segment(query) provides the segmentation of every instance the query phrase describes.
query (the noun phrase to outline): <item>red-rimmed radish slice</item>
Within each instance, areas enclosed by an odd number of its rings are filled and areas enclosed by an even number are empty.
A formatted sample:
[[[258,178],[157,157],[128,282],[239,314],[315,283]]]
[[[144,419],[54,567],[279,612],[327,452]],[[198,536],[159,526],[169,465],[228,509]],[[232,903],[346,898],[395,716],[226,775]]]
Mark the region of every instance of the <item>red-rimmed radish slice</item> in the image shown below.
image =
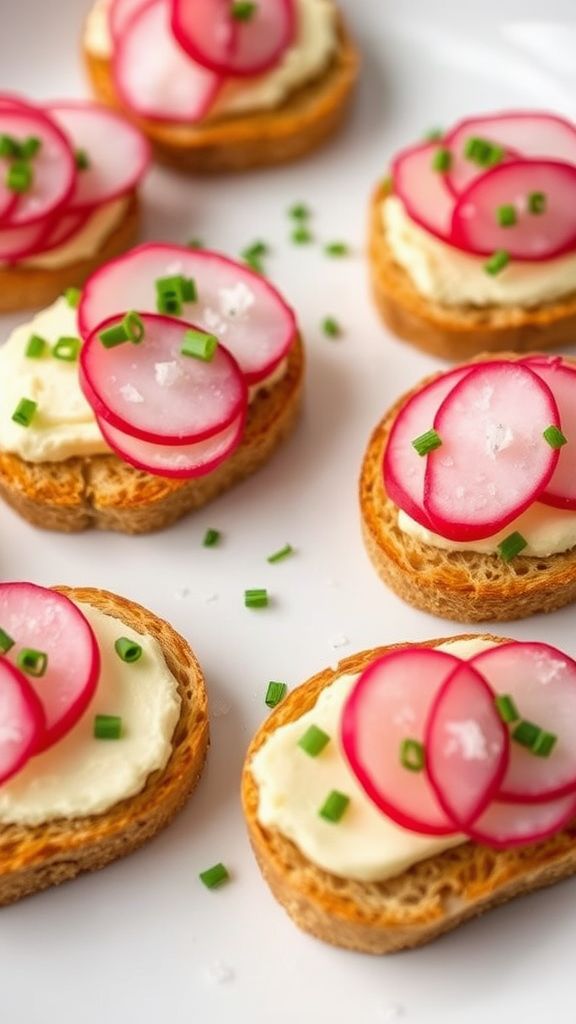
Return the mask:
[[[27,583],[1,583],[0,588],[0,626],[14,641],[14,646],[5,657],[14,662],[22,648],[29,648],[47,654],[46,672],[39,678],[27,677],[42,704],[46,719],[46,727],[38,749],[43,750],[51,746],[71,729],[88,707],[97,686],[100,669],[100,653],[92,628],[78,607],[64,595],[42,587]]]
[[[232,455],[241,443],[244,431],[245,414],[242,415],[222,432],[195,444],[179,446],[154,444],[126,434],[97,417],[97,422],[105,441],[120,458],[136,468],[152,474],[168,478],[184,479],[202,476],[211,472]]]
[[[46,114],[30,107],[15,107],[0,108],[0,134],[7,135],[22,143],[32,137],[39,140],[40,148],[30,162],[33,174],[31,184],[27,191],[19,194],[17,203],[10,211],[9,226],[5,215],[3,226],[20,227],[36,224],[60,210],[69,199],[74,188],[76,169],[73,152],[65,136],[58,127]],[[6,194],[13,200],[13,193],[7,188],[6,177],[11,162],[4,157],[0,162],[0,208],[4,206]]]
[[[509,524],[534,502],[547,486],[558,462],[558,450],[551,449],[542,434],[550,426],[559,426],[559,412],[550,389],[532,370],[519,362],[495,362],[477,365],[455,386],[439,408],[433,425],[442,444],[428,454],[424,494],[424,507],[438,534],[457,541],[467,541],[492,536]]]
[[[110,31],[115,42],[117,41],[135,13],[147,4],[150,0],[112,0],[108,14]]]
[[[460,662],[452,655],[432,649],[409,649],[392,652],[373,662],[360,676],[345,705],[342,720],[342,745],[352,770],[367,794],[382,811],[404,828],[432,835],[447,835],[456,831],[456,827],[440,806],[425,771],[412,771],[405,767],[401,760],[402,745],[407,739],[423,743],[427,718],[437,693]]]
[[[455,200],[446,185],[444,174],[434,169],[433,164],[435,155],[441,147],[436,143],[424,143],[402,151],[394,160],[392,166],[392,177],[394,191],[402,201],[410,218],[427,231],[435,235],[444,241],[449,241]]]
[[[47,252],[63,245],[82,230],[86,225],[92,214],[84,212],[69,213],[65,211],[61,216],[54,219],[48,231],[42,239],[41,252]]]
[[[191,124],[201,120],[211,107],[222,83],[221,76],[193,61],[183,52],[171,33],[169,21],[169,11],[166,0],[152,0],[135,11],[120,35],[114,51],[114,76],[117,89],[123,103],[133,112],[148,119]]]
[[[576,166],[551,161],[519,160],[497,166],[472,183],[468,189],[461,193],[455,205],[452,223],[451,242],[459,248],[474,254],[489,255],[498,250],[504,250],[513,258],[525,261],[538,261],[556,257],[576,248]],[[508,227],[501,226],[498,217],[499,208],[512,205],[516,212],[516,223]],[[543,194],[545,207],[541,213],[531,213],[529,206],[529,197],[535,194]]]
[[[505,849],[537,842],[555,835],[576,817],[576,797],[573,795],[540,804],[504,803],[494,802],[467,831],[468,836],[476,842],[495,848]]]
[[[101,333],[119,322],[116,317],[104,322],[87,338],[80,355],[80,384],[97,417],[133,437],[159,445],[183,445],[196,443],[220,433],[244,414],[247,404],[247,385],[236,362],[224,346],[219,345],[210,361],[181,354],[188,326],[180,320],[156,314],[142,314],[141,319],[144,329],[143,339],[137,344],[127,342],[108,349],[100,340]]]
[[[485,811],[501,786],[508,764],[510,743],[508,733],[496,708],[493,691],[472,664],[463,662],[446,681],[438,693],[430,710],[425,733],[426,770],[440,806],[459,829],[466,829]]]
[[[43,737],[45,726],[45,719],[42,706],[35,692],[23,674],[4,658],[0,658],[0,784],[5,782],[23,768],[31,756],[36,753]]]
[[[106,203],[136,188],[147,169],[150,159],[150,146],[141,132],[122,117],[105,107],[87,102],[77,101],[49,105],[48,113],[64,132],[74,150],[84,152],[88,159],[88,167],[77,174],[75,189],[68,204],[68,210],[72,212],[87,211],[101,204]]]
[[[0,262],[14,263],[36,254],[44,249],[44,242],[51,227],[49,221],[43,221],[26,226],[18,227],[0,227]]]
[[[297,19],[294,0],[258,0],[251,17],[245,21],[234,18],[232,12],[233,5],[227,0],[205,0],[200,4],[191,3],[187,0],[172,0],[172,30],[181,47],[198,63],[225,76],[249,76],[261,74],[276,65],[285,51],[292,43],[296,33]]]
[[[559,508],[576,510],[576,474],[574,470],[574,453],[576,449],[576,369],[556,357],[532,357],[522,361],[528,366],[548,385],[553,394],[559,410],[561,429],[568,442],[560,448],[558,464],[546,489],[539,497],[540,502]]]
[[[296,338],[297,328],[294,313],[268,281],[246,267],[217,253],[170,245],[159,245],[152,243],[139,246],[96,271],[84,286],[78,313],[80,334],[85,338],[104,320],[116,315],[123,315],[128,308],[150,313],[156,310],[156,280],[167,276],[182,275],[195,280],[199,300],[184,305],[182,318],[216,334],[240,365],[248,383],[257,383],[271,374],[287,355]]]
[[[549,756],[538,756],[512,739],[509,765],[499,792],[499,799],[517,802],[539,802],[564,796],[576,790],[576,745],[574,739],[576,716],[576,661],[554,648],[544,643],[508,643],[499,645],[476,656],[471,663],[484,677],[494,693],[511,697],[522,720],[526,720],[558,738]]]

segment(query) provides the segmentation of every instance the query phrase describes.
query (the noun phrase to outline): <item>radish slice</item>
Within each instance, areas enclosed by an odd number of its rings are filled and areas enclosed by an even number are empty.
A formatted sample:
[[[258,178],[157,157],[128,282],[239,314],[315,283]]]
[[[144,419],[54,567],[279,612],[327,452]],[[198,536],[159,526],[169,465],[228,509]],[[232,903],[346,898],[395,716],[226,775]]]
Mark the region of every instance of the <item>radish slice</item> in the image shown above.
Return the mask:
[[[430,711],[425,734],[426,765],[427,773],[439,803],[447,815],[460,829],[465,830],[484,812],[500,788],[508,765],[510,743],[507,731],[495,706],[494,693],[473,665],[463,662],[446,681],[438,693]]]
[[[544,493],[539,496],[539,501],[555,507],[576,510],[576,474],[574,470],[574,452],[576,448],[576,370],[557,357],[532,357],[522,361],[546,383],[552,392],[559,409],[562,432],[569,442],[561,448],[557,467]]]
[[[244,22],[233,18],[231,0],[205,0],[201,3],[192,3],[188,0],[172,0],[172,30],[181,47],[198,63],[222,75],[247,76],[261,74],[275,66],[295,38],[297,22],[294,0],[258,0],[252,17]]]
[[[0,262],[13,263],[35,254],[44,249],[44,242],[50,229],[50,223],[42,221],[28,226],[16,227],[0,227]]]
[[[140,132],[123,118],[106,108],[95,104],[78,101],[50,105],[47,109],[48,113],[66,135],[75,151],[85,151],[90,165],[77,173],[75,189],[68,205],[68,211],[84,212],[127,193],[136,187],[147,169],[150,159],[150,150],[148,142]]]
[[[182,275],[195,279],[199,301],[184,305],[182,318],[216,334],[237,361],[250,385],[268,377],[287,355],[296,338],[297,328],[294,314],[276,290],[262,276],[219,254],[170,245],[159,245],[151,243],[139,246],[96,271],[84,286],[78,313],[79,328],[84,340],[105,320],[125,313],[128,308],[151,313],[156,310],[155,280],[172,275]]]
[[[21,672],[2,657],[0,661],[0,785],[22,769],[32,755],[37,752],[43,736],[45,725],[44,712],[35,692]]]
[[[467,831],[468,836],[476,842],[496,848],[508,848],[538,842],[554,835],[571,822],[576,815],[576,796],[570,796],[540,804],[504,803],[493,803],[475,823]]]
[[[144,441],[124,433],[97,417],[97,422],[105,441],[120,458],[140,470],[167,478],[185,479],[199,477],[211,472],[221,463],[232,455],[241,442],[244,430],[245,418],[244,414],[222,432],[208,439],[190,445],[178,446],[159,445]]]
[[[46,252],[63,245],[84,228],[90,218],[91,214],[83,212],[71,213],[67,212],[52,221],[48,231],[42,239],[41,251]]]
[[[144,6],[137,8],[124,28],[117,42],[114,54],[114,74],[117,90],[124,104],[137,115],[150,119],[191,124],[201,120],[211,107],[222,83],[221,76],[193,61],[179,47],[170,30],[168,0],[152,0]]]
[[[499,799],[517,802],[539,802],[564,796],[576,790],[576,746],[574,742],[574,723],[576,719],[576,662],[553,647],[542,643],[509,643],[489,649],[473,658],[471,663],[483,676],[496,694],[509,695],[513,700],[521,718],[533,723],[557,737],[557,743],[548,757],[537,756],[514,740],[512,741],[510,762],[499,793]]]
[[[502,361],[474,367],[452,390],[439,408],[433,425],[443,444],[428,455],[425,479],[424,505],[437,533],[460,542],[492,536],[519,516],[545,490],[558,462],[558,451],[551,448],[542,435],[549,425],[559,426],[559,414],[552,393],[545,383],[525,365]]]
[[[0,626],[16,643],[6,657],[15,662],[21,648],[31,648],[45,653],[48,659],[45,673],[38,679],[27,677],[41,702],[46,718],[46,727],[38,749],[43,750],[51,746],[71,729],[87,708],[96,689],[100,670],[100,654],[94,634],[87,620],[77,606],[65,596],[52,590],[26,583],[1,583],[0,588]]]
[[[392,163],[392,175],[394,191],[402,201],[411,219],[427,231],[435,235],[444,241],[449,241],[454,207],[454,198],[445,183],[445,175],[433,169],[433,160],[440,147],[437,143],[426,143],[403,150]]]
[[[382,811],[404,828],[431,835],[447,835],[456,831],[454,824],[440,806],[425,772],[414,772],[404,767],[401,761],[401,749],[403,741],[410,739],[423,743],[426,723],[433,701],[447,679],[460,664],[459,659],[438,650],[411,648],[392,652],[376,660],[362,673],[345,705],[342,720],[342,745],[352,770],[367,794]]]
[[[122,34],[125,28],[137,11],[148,4],[148,0],[112,0],[109,10],[109,21],[110,31],[114,41],[116,43]]]
[[[66,138],[55,123],[40,111],[29,107],[6,107],[0,110],[0,132],[22,142],[31,137],[37,138],[42,145],[31,162],[33,176],[30,188],[18,196],[18,201],[11,211],[8,226],[13,227],[32,226],[61,209],[71,196],[75,184],[76,168],[73,154]],[[0,162],[0,209],[5,208],[7,193],[11,203],[14,196],[5,183],[10,161],[4,157]],[[4,209],[4,220],[8,220]]]

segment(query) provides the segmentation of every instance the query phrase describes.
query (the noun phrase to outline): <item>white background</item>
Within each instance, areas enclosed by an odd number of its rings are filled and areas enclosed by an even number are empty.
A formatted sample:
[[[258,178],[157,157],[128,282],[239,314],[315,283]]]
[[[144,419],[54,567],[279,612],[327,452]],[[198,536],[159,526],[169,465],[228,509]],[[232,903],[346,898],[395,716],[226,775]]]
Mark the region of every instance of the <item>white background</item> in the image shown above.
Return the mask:
[[[0,577],[107,587],[142,602],[171,621],[193,644],[206,671],[213,712],[211,753],[199,790],[176,823],[143,851],[101,872],[0,912],[0,1016],[8,1024],[131,1022],[183,1024],[235,1021],[348,1024],[352,1017],[370,1022],[406,1020],[407,1024],[450,1024],[508,1020],[532,1024],[559,1016],[573,1022],[576,880],[517,902],[420,951],[379,960],[332,949],[298,932],[267,892],[247,846],[238,796],[241,765],[248,740],[267,712],[262,700],[269,679],[284,680],[292,687],[347,653],[376,645],[458,632],[457,628],[403,606],[377,579],[361,547],[356,492],[359,463],[371,428],[394,398],[437,364],[386,335],[370,305],[363,254],[368,194],[395,149],[461,114],[507,106],[546,107],[576,116],[576,25],[566,23],[574,3],[460,3],[342,0],[364,52],[364,75],[358,103],[346,134],[318,155],[291,168],[236,177],[192,181],[154,170],[145,188],[146,237],[183,242],[193,234],[233,255],[260,236],[274,246],[268,270],[298,310],[309,354],[306,407],[298,432],[263,472],[208,508],[162,534],[138,538],[93,533],[70,537],[36,531],[5,508],[0,509]],[[77,52],[85,0],[0,0],[0,86],[44,98],[83,94],[85,89]],[[299,199],[313,206],[318,240],[345,239],[354,246],[353,258],[329,261],[318,246],[298,249],[288,243],[287,207]],[[515,637],[547,640],[575,653],[574,610],[501,628]],[[234,882],[214,893],[204,890],[196,874],[220,859],[230,865]],[[271,608],[255,613],[242,608],[245,587],[268,587],[274,599]],[[318,325],[328,313],[341,319],[346,335],[336,342],[324,337]],[[296,558],[269,567],[265,556],[288,541],[299,550]],[[204,550],[200,542],[208,525],[224,531],[220,549]],[[528,20],[545,14],[556,23]]]

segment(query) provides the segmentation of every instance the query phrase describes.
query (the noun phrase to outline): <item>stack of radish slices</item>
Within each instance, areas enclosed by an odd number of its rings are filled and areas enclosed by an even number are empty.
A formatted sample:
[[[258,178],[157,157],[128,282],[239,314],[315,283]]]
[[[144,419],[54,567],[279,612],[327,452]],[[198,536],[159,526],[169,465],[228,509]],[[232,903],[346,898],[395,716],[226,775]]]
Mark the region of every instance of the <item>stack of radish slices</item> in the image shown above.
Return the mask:
[[[370,665],[359,678],[345,706],[342,723],[343,746],[352,770],[371,800],[391,819],[413,832],[438,836],[461,833],[481,843],[502,848],[534,842],[554,834],[576,816],[576,751],[572,732],[576,713],[576,662],[547,644],[501,642],[466,661],[434,648],[407,648],[389,653]]]
[[[535,502],[576,511],[576,476],[573,470],[573,454],[576,437],[576,369],[558,357],[537,357],[511,361],[495,360],[464,366],[443,374],[413,395],[399,412],[392,427],[384,455],[384,482],[388,494],[397,506],[422,525],[445,538],[464,542],[495,536]]]
[[[195,123],[207,115],[225,85],[232,79],[243,79],[265,73],[277,65],[296,35],[297,18],[294,0],[203,0],[199,3],[188,0],[112,0],[110,11],[110,30],[114,45],[114,74],[117,90],[125,106],[141,117],[169,122]]]
[[[166,245],[145,244],[96,271],[85,285],[78,311],[79,330],[84,340],[80,365],[80,384],[92,407],[105,440],[121,459],[140,469],[166,477],[191,478],[211,472],[234,452],[243,438],[250,387],[264,384],[286,357],[297,335],[294,315],[278,293],[262,276],[216,253]]]
[[[499,114],[461,121],[443,138],[402,151],[393,162],[393,186],[412,220],[445,242],[467,253],[483,256],[501,253],[505,256],[487,270],[494,273],[510,258],[527,261],[547,260],[576,249],[576,126],[562,118],[548,114],[523,112]]]
[[[84,229],[91,217],[105,205],[132,192],[138,185],[149,165],[149,146],[140,132],[119,116],[103,107],[87,102],[75,101],[38,106],[10,94],[0,93],[0,261],[9,264],[52,250],[69,242]]]
[[[76,605],[60,593],[27,583],[3,583],[0,587],[0,783],[5,782],[23,768],[30,758],[48,749],[68,734],[86,710],[96,690],[100,672],[100,654],[96,639],[89,623]]]

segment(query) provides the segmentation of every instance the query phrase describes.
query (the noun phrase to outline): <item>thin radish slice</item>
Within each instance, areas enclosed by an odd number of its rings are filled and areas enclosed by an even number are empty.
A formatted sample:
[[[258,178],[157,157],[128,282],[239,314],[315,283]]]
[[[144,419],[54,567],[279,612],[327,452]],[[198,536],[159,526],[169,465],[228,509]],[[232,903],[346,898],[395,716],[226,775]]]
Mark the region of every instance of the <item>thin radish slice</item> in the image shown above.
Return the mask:
[[[41,703],[24,675],[4,658],[0,658],[0,784],[5,782],[23,768],[31,756],[36,753],[43,737],[45,726],[45,718]]]
[[[508,766],[510,742],[507,731],[496,708],[493,691],[472,664],[463,662],[446,681],[438,693],[429,714],[425,735],[426,767],[428,776],[440,805],[450,819],[454,821],[459,830],[465,830],[483,813],[498,792]]]
[[[512,738],[510,763],[499,792],[499,799],[517,802],[538,802],[558,798],[576,791],[576,745],[574,741],[574,723],[576,719],[576,661],[554,648],[544,643],[508,643],[489,649],[472,659],[471,664],[481,673],[495,693],[511,697],[522,720],[527,720],[558,738],[549,756],[537,756]]]
[[[141,318],[144,330],[143,339],[137,344],[127,342],[108,349],[101,341],[101,333],[119,322],[116,317],[104,322],[87,339],[81,350],[80,365],[80,381],[83,391],[98,417],[130,436],[161,445],[178,445],[193,444],[219,434],[244,414],[247,404],[247,386],[237,363],[223,346],[218,346],[210,361],[181,354],[188,326],[179,320],[155,314],[144,314]]]
[[[44,242],[50,229],[50,222],[42,221],[28,226],[16,227],[0,227],[0,262],[14,263],[35,254],[44,249]]]
[[[171,446],[154,444],[126,434],[97,417],[97,422],[105,441],[120,458],[136,468],[151,474],[167,478],[188,479],[199,477],[211,472],[232,455],[241,442],[243,435],[246,415],[241,415],[237,420],[220,433],[206,440],[183,446]]]
[[[123,103],[136,114],[149,119],[191,124],[202,120],[211,107],[222,83],[221,76],[193,61],[183,52],[171,33],[167,0],[152,0],[133,13],[117,42],[114,54],[114,76],[117,89]]]
[[[198,63],[220,74],[240,77],[261,74],[277,65],[284,52],[292,43],[296,35],[297,19],[294,0],[259,0],[251,17],[246,22],[233,18],[231,0],[205,0],[200,4],[191,3],[187,0],[172,0],[172,30],[181,47]]]
[[[445,241],[449,241],[455,201],[453,196],[446,186],[444,174],[433,169],[433,162],[435,155],[441,147],[436,143],[424,143],[402,151],[394,160],[392,166],[392,176],[394,191],[402,201],[411,219],[428,231]]]
[[[403,765],[401,758],[402,745],[407,739],[423,743],[427,718],[435,698],[447,679],[460,664],[459,659],[438,650],[409,648],[387,654],[375,661],[362,673],[345,705],[342,720],[342,745],[352,770],[367,794],[382,811],[404,828],[431,835],[447,835],[456,832],[455,826],[440,806],[425,772],[411,771]]]
[[[126,27],[135,13],[147,4],[149,0],[112,0],[108,14],[110,31],[114,41],[117,42]]]
[[[85,227],[92,214],[84,212],[71,213],[66,212],[54,219],[51,223],[47,232],[43,237],[40,251],[45,252],[50,251],[57,247],[62,246]]]
[[[574,470],[574,453],[576,449],[576,369],[564,363],[557,357],[532,357],[522,361],[546,383],[552,392],[559,409],[561,429],[568,442],[560,450],[559,460],[555,471],[546,489],[539,497],[539,501],[554,507],[576,510],[576,474]]]
[[[495,848],[505,849],[541,841],[556,834],[576,817],[576,797],[573,795],[540,804],[502,803],[494,802],[467,831],[468,837],[477,842]]]
[[[531,369],[519,363],[497,361],[476,366],[455,386],[439,408],[433,425],[442,444],[428,454],[425,480],[424,507],[438,534],[457,541],[465,541],[492,536],[519,516],[545,490],[558,462],[558,451],[551,448],[542,435],[549,426],[560,426],[559,412],[550,389]]]
[[[84,152],[88,159],[88,168],[78,171],[75,189],[67,206],[70,212],[85,212],[97,206],[110,201],[136,188],[147,169],[150,161],[150,146],[141,132],[122,117],[105,107],[87,102],[77,101],[49,105],[46,112],[59,126],[69,140],[74,152]]]
[[[159,245],[151,243],[139,246],[96,271],[84,286],[78,313],[80,331],[85,340],[104,319],[124,314],[127,308],[151,313],[156,310],[156,280],[167,276],[182,275],[195,280],[199,300],[183,305],[182,319],[215,333],[237,361],[249,384],[256,383],[270,375],[287,355],[296,338],[297,328],[294,313],[268,281],[244,266],[217,253],[170,245]]]
[[[73,152],[65,136],[54,122],[41,111],[28,107],[7,107],[0,109],[0,134],[9,136],[21,143],[30,138],[38,139],[41,146],[30,162],[32,177],[30,188],[18,196],[18,201],[10,212],[9,223],[5,215],[3,226],[18,227],[31,226],[54,214],[66,204],[73,192],[76,176],[76,169]],[[11,160],[3,157],[0,161],[0,209],[4,206],[7,192],[11,202],[14,194],[7,188],[6,179]]]
[[[96,689],[100,670],[100,655],[96,639],[88,622],[78,607],[65,596],[52,590],[26,583],[1,583],[0,588],[0,626],[14,641],[14,646],[6,656],[14,662],[22,648],[29,648],[47,654],[46,672],[39,678],[27,677],[42,704],[46,719],[46,727],[38,749],[47,749],[68,732],[86,710]]]

